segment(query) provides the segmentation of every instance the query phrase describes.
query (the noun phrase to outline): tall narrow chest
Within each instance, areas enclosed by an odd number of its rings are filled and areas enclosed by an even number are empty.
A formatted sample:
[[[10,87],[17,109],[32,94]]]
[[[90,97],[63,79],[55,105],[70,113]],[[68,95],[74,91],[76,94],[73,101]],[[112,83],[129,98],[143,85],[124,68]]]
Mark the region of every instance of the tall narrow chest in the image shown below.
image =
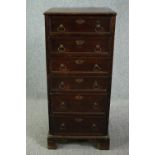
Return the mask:
[[[108,132],[109,113],[110,105],[111,85],[114,41],[115,23],[116,13],[108,8],[52,8],[44,13],[45,17],[46,41],[46,51],[47,71],[48,105],[49,127],[48,144],[48,148],[52,149],[56,149],[57,145],[56,143],[63,139],[68,140],[72,139],[85,140],[85,139],[96,144],[97,148],[102,149],[109,149],[110,140]]]

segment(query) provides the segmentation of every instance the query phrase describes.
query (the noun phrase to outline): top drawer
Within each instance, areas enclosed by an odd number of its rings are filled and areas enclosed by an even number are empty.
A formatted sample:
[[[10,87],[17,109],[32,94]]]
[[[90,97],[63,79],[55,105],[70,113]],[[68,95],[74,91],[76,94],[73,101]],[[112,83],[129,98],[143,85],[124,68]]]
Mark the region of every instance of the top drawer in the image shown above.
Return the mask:
[[[109,16],[49,16],[49,29],[50,33],[55,32],[61,33],[70,32],[93,32],[97,33],[104,32],[110,32],[110,27],[111,17]]]

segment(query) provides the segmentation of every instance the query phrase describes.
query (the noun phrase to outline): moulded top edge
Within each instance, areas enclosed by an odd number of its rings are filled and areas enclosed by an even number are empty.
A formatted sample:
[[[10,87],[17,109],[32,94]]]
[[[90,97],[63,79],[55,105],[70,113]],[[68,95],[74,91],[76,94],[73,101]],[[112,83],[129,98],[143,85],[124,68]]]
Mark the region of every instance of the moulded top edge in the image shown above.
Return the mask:
[[[101,7],[97,8],[93,7],[89,7],[89,8],[84,7],[82,8],[51,8],[45,12],[44,11],[44,15],[57,14],[59,15],[64,14],[70,14],[70,15],[74,14],[72,15],[77,14],[99,14],[112,15],[116,15],[116,12],[109,8],[105,7],[99,8]]]

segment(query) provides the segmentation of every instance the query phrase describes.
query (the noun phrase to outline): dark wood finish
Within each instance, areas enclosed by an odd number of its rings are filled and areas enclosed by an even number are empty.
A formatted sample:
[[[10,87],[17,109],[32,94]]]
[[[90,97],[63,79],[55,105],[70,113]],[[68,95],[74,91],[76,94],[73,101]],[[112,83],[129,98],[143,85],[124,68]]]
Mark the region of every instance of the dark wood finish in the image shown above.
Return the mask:
[[[51,91],[53,90],[56,91],[68,91],[73,90],[78,91],[76,90],[87,91],[100,91],[107,92],[109,88],[110,78],[105,76],[106,77],[100,76],[70,76],[58,75],[60,76],[56,75],[58,76],[53,76],[49,79]]]
[[[52,55],[54,53],[52,52],[61,53],[76,52],[82,54],[84,52],[100,53],[105,55],[106,56],[110,56],[112,52],[111,49],[112,37],[110,36],[105,36],[103,37],[99,36],[95,36],[92,38],[88,37],[90,36],[84,38],[82,37],[77,36],[75,37],[70,37],[62,36],[64,37],[58,36],[60,37],[53,37],[49,38],[49,49],[51,52]]]
[[[90,93],[87,93],[75,92],[73,93],[52,93],[50,99],[51,103],[50,104],[49,111],[50,109],[50,114],[56,113],[63,113],[67,114],[70,113],[75,114],[75,113],[90,114],[94,114],[95,112],[96,116],[98,114],[106,114],[109,105],[107,104],[108,100],[108,98],[107,93],[92,93],[90,97]]]
[[[96,116],[76,115],[64,115],[58,114],[60,115],[55,115],[51,116],[50,121],[50,127],[49,125],[50,130],[50,134],[57,135],[61,134],[62,135],[67,135],[65,134],[74,135],[78,135],[82,136],[83,135],[91,135],[89,136],[96,135],[103,135],[103,136],[107,134],[107,126],[106,117],[105,115],[101,116]]]
[[[110,74],[111,72],[111,60],[108,58],[100,58],[90,57],[92,58],[84,57],[62,57],[56,57],[52,59],[51,58],[49,64],[49,68],[51,72],[66,72],[64,73],[68,74],[68,72],[85,71],[85,73],[90,72],[100,72],[106,74]]]
[[[94,143],[98,149],[109,149],[110,141],[108,134],[108,126],[111,89],[112,69],[114,41],[115,23],[116,13],[108,8],[56,8],[52,8],[45,12],[46,44],[47,75],[48,101],[49,125],[49,133],[47,141],[49,149],[56,149],[57,145],[56,143],[62,140],[88,140]]]
[[[88,16],[66,16],[51,16],[53,17],[49,18],[49,32],[51,35],[51,32],[110,32],[110,17],[108,16],[94,16],[96,17]]]
[[[83,140],[87,140],[93,144],[97,149],[104,150],[109,150],[110,143],[110,139],[108,135],[106,136],[100,136],[102,135],[98,136],[75,136],[71,135],[73,136],[60,135],[56,135],[48,134],[47,142],[48,144],[48,148],[51,149],[56,149],[57,147],[56,142],[58,142],[64,140],[70,141],[77,140],[75,141]]]

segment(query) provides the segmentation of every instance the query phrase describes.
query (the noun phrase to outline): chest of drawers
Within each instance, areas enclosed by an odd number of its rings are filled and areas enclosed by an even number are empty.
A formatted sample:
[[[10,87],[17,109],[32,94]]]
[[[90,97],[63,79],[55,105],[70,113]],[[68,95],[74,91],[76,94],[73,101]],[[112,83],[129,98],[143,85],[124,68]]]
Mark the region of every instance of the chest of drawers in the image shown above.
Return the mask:
[[[112,71],[113,50],[114,44],[114,37],[116,13],[108,8],[52,8],[45,12],[46,46],[47,76],[48,98],[49,125],[48,146],[49,149],[56,149],[58,144],[55,144],[61,140],[68,140],[72,139],[83,140],[88,140],[94,143],[100,149],[109,149],[110,139],[108,133],[109,112],[110,102]]]

